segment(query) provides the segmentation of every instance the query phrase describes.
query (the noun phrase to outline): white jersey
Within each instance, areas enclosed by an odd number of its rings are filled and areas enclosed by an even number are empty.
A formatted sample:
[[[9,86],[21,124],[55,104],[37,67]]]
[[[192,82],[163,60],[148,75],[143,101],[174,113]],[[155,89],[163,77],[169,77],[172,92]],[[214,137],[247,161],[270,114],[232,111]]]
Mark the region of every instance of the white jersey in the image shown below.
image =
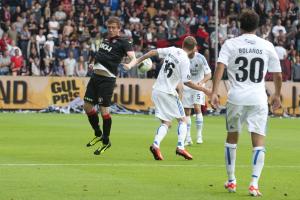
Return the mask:
[[[227,71],[229,80],[231,86],[228,93],[228,102],[238,105],[256,105],[267,104],[267,95],[266,95],[264,78],[267,72],[281,72],[280,62],[278,56],[272,43],[260,38],[253,34],[243,34],[241,36],[227,40],[222,47],[219,55],[218,62],[222,63],[227,66]]]
[[[211,73],[211,70],[204,56],[199,53],[195,53],[194,57],[191,59],[190,60],[190,65],[191,81],[195,83],[197,83],[203,80],[204,76]],[[188,87],[184,85],[184,87],[183,85],[184,90],[195,90],[193,89]]]
[[[153,89],[159,91],[167,93],[176,96],[178,96],[176,89],[177,85],[181,82],[186,83],[184,82],[189,82],[191,78],[190,71],[190,64],[189,59],[186,52],[183,50],[179,48],[174,47],[170,47],[168,48],[161,48],[157,49],[160,58],[164,58],[163,64],[160,70],[159,74],[155,83],[153,86]]]

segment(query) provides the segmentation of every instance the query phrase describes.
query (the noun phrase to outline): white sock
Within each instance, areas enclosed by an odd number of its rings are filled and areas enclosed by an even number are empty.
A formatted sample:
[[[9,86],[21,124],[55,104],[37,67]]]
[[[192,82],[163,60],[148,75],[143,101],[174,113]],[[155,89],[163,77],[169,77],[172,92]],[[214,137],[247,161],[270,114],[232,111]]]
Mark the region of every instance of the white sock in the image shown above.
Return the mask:
[[[161,124],[161,125],[157,130],[157,132],[154,139],[154,143],[153,144],[157,147],[159,148],[161,142],[164,138],[166,135],[168,131],[168,126],[165,124]]]
[[[187,122],[187,132],[186,141],[188,142],[192,141],[191,134],[191,117],[190,116],[186,116]]]
[[[184,142],[186,137],[187,131],[187,124],[184,122],[179,122],[178,127],[178,142],[177,146],[178,148],[183,150],[184,148]]]
[[[251,185],[252,185],[257,188],[258,186],[258,182],[264,165],[265,155],[265,148],[261,146],[259,147],[255,147],[253,148],[252,165],[252,178]]]
[[[203,116],[201,112],[200,114],[196,114],[196,123],[197,135],[197,139],[201,138],[202,140],[202,135],[203,121]]]
[[[235,177],[235,170],[236,152],[237,144],[233,144],[225,143],[225,160],[227,173],[228,177],[228,181],[230,182],[234,182],[236,178]]]

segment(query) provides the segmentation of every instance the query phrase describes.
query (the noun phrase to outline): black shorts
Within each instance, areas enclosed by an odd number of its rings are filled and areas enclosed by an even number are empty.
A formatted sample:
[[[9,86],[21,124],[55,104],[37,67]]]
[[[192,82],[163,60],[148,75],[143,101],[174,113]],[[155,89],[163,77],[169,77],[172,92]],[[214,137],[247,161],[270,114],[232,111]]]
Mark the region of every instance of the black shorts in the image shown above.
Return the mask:
[[[116,78],[108,77],[103,76],[95,74],[92,74],[87,86],[86,92],[84,97],[84,101],[88,102],[94,105],[98,104],[100,106],[109,107],[111,104],[111,100],[116,81]]]

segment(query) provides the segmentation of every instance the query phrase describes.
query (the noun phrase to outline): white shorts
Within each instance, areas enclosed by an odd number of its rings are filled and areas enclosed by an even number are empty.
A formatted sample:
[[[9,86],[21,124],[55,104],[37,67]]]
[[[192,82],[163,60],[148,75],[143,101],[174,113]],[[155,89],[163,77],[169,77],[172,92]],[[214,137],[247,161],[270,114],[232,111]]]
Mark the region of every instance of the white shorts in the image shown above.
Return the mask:
[[[184,109],[181,102],[179,98],[173,95],[162,92],[155,90],[153,90],[152,93],[152,100],[155,106],[155,116],[160,119],[166,121],[172,121],[175,117],[176,119],[180,118],[185,117]]]
[[[194,108],[195,103],[196,104],[201,105],[205,105],[205,94],[203,92],[189,89],[190,90],[183,90],[182,105],[183,103],[184,108]]]
[[[229,103],[227,103],[226,108],[227,108],[226,113],[226,127],[228,132],[236,132],[240,133],[241,132],[243,123],[246,122],[248,127],[248,131],[256,133],[264,136],[266,135],[266,131],[268,114],[268,106],[266,105],[257,105],[247,106],[237,105]]]

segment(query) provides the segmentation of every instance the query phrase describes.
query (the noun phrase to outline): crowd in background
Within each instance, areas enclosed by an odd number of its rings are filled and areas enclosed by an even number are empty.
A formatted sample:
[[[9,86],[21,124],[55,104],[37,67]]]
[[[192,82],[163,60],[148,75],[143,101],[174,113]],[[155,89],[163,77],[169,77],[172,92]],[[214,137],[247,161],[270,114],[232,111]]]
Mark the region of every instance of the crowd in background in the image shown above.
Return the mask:
[[[89,63],[93,62],[93,56],[96,52],[106,31],[105,21],[112,15],[119,17],[123,24],[122,33],[133,41],[134,49],[138,57],[151,48],[164,47],[174,45],[179,45],[185,35],[193,35],[197,38],[199,50],[206,58],[214,71],[215,59],[214,49],[216,45],[214,0],[5,0],[1,0],[0,53],[0,75],[61,76],[90,76]],[[228,0],[219,2],[219,31],[218,38],[220,47],[226,39],[238,36],[240,32],[238,17],[241,10],[248,7],[255,9],[260,16],[260,26],[257,32],[258,36],[270,41],[274,44],[282,65],[284,80],[300,80],[300,52],[300,19],[298,3],[291,0]],[[155,78],[160,68],[160,60],[154,59],[153,69],[147,73],[141,73],[135,68],[127,72],[120,65],[119,76],[128,77]],[[272,79],[268,75],[266,79]]]

